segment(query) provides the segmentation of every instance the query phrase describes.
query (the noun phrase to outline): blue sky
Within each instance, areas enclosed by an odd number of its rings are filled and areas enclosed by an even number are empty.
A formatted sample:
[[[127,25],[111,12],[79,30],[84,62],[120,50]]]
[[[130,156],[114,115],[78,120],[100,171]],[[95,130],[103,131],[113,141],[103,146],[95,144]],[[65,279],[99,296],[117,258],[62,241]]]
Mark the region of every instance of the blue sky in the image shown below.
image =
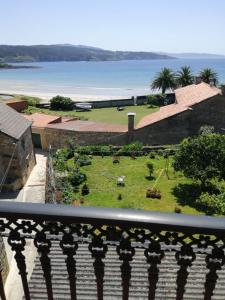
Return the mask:
[[[204,52],[225,54],[225,0],[149,0],[6,0],[1,2],[0,33],[0,44],[46,44],[65,43],[89,45],[115,50],[134,50],[176,52]]]

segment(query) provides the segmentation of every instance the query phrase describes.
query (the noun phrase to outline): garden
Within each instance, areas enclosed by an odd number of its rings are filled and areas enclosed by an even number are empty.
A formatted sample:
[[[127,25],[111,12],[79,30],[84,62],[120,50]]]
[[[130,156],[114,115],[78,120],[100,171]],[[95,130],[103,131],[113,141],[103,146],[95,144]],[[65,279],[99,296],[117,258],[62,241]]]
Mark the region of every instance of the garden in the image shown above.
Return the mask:
[[[81,120],[87,120],[97,122],[110,123],[123,125],[127,125],[128,121],[127,113],[132,112],[136,113],[135,124],[137,124],[143,117],[147,115],[155,112],[159,110],[159,107],[169,103],[165,101],[166,97],[159,94],[160,95],[153,95],[147,97],[146,104],[142,105],[137,105],[121,107],[119,111],[117,107],[101,108],[95,108],[89,111],[78,111],[74,110],[74,103],[70,98],[59,96],[52,98],[50,102],[50,108],[39,108],[38,105],[42,100],[36,97],[20,96],[16,96],[20,100],[26,100],[28,103],[28,108],[23,112],[26,114],[41,113],[59,116],[75,117]]]
[[[139,142],[118,149],[110,146],[100,146],[78,147],[72,145],[66,149],[57,150],[54,155],[53,160],[56,182],[58,201],[66,204],[92,206],[138,209],[156,211],[195,214],[221,215],[225,214],[225,191],[223,166],[225,162],[225,140],[224,136],[213,134],[203,134],[196,138],[184,140],[177,150],[166,147],[162,150],[150,151],[145,150]],[[203,151],[204,155],[200,153],[205,145],[209,145]],[[219,157],[218,166],[215,162],[215,157]],[[203,155],[200,162],[199,155]],[[212,147],[218,148],[215,152]]]

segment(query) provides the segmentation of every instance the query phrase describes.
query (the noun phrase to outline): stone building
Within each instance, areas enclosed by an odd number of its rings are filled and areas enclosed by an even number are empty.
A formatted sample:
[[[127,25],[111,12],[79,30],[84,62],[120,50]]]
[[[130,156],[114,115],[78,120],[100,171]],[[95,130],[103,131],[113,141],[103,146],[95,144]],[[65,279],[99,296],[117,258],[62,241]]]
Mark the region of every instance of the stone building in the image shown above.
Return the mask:
[[[0,192],[2,189],[11,190],[16,190],[22,188],[28,178],[30,173],[36,162],[35,157],[31,134],[31,122],[25,119],[22,115],[18,113],[13,109],[6,105],[0,102]]]
[[[175,90],[175,94],[176,100],[175,104],[168,105],[160,108],[160,110],[143,118],[134,129],[132,135],[132,140],[138,140],[148,145],[177,144],[184,138],[198,134],[200,127],[206,125],[214,126],[216,132],[224,133],[225,121],[225,95],[224,90],[221,90],[215,87],[202,82],[199,84],[195,84]]]
[[[204,83],[199,83],[175,90],[175,103],[161,107],[157,112],[148,115],[142,118],[136,127],[134,120],[136,114],[128,113],[128,125],[109,124],[87,121],[64,119],[66,120],[51,116],[51,120],[45,116],[47,123],[40,122],[40,116],[33,115],[27,118],[34,121],[32,128],[33,133],[41,133],[41,142],[42,148],[47,150],[50,144],[55,148],[60,148],[66,146],[69,140],[73,140],[78,145],[101,145],[105,144],[118,145],[122,145],[136,141],[140,141],[145,145],[157,145],[174,144],[178,143],[184,138],[198,134],[200,127],[204,125],[209,125],[214,126],[216,132],[224,133],[225,123],[225,91]]]

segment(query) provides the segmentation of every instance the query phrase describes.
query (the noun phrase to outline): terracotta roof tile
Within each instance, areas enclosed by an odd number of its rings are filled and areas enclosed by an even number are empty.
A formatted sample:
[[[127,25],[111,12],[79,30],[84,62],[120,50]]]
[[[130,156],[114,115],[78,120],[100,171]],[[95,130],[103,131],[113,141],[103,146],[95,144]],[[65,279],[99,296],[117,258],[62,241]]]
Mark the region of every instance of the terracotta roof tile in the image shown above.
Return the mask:
[[[60,129],[73,131],[92,132],[126,132],[127,130],[127,126],[114,124],[105,123],[101,123],[89,121],[74,120],[76,121],[71,121],[67,122],[52,124],[48,125],[47,128],[55,128]]]
[[[39,113],[35,113],[31,115],[24,115],[24,117],[28,120],[32,122],[32,126],[35,127],[41,127],[41,128],[45,127],[49,124],[54,123],[61,122],[61,117],[57,116],[50,115]]]
[[[148,115],[142,118],[136,127],[136,129],[138,129],[149,125],[160,121],[182,112],[188,110],[188,108],[180,105],[175,104],[171,104],[160,108],[160,110],[154,113]]]
[[[186,106],[190,106],[208,99],[215,96],[219,94],[221,94],[221,90],[215,87],[211,87],[211,86],[205,83],[201,83],[199,84],[194,84],[186,87],[180,88],[175,90],[175,93],[177,104],[185,105]]]
[[[211,87],[211,86],[205,83],[201,83],[197,85],[195,84],[186,87],[180,88],[175,90],[176,104],[168,105],[160,108],[160,110],[147,116],[143,117],[136,127],[138,129],[160,121],[164,119],[168,118],[185,111],[189,109],[189,107],[195,104],[199,103],[215,96],[221,94],[221,90],[215,87]]]

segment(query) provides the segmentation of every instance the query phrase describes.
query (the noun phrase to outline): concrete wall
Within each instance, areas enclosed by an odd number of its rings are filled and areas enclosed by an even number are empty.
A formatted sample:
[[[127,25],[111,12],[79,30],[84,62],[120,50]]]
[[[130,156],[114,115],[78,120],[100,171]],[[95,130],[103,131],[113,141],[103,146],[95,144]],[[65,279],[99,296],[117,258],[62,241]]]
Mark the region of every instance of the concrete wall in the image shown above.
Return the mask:
[[[7,170],[7,168],[10,164],[10,166],[4,186],[5,189],[12,190],[16,190],[21,188],[26,182],[29,176],[29,175],[35,164],[35,157],[31,135],[31,130],[32,129],[28,128],[19,141],[17,141],[10,137],[1,133],[0,134],[0,159],[2,163],[0,166],[0,182],[2,181],[3,177]]]
[[[138,98],[135,103],[134,99],[134,98],[127,99],[109,100],[93,101],[89,102],[91,103],[93,108],[107,108],[112,107],[127,106],[131,106],[135,105],[136,102],[137,105],[141,105],[145,104],[146,100],[146,97]]]
[[[88,103],[91,103],[93,108],[105,108],[123,106],[132,106],[136,104],[137,105],[142,105],[146,103],[147,99],[148,96],[137,96],[135,101],[134,98],[134,97],[126,99],[119,99],[92,101],[88,101]],[[170,103],[174,103],[175,99],[175,97],[174,93],[167,93],[167,99],[168,99]],[[44,108],[50,108],[50,103],[41,103],[37,105],[37,107]],[[81,103],[78,101],[74,101],[74,104],[79,103]]]

